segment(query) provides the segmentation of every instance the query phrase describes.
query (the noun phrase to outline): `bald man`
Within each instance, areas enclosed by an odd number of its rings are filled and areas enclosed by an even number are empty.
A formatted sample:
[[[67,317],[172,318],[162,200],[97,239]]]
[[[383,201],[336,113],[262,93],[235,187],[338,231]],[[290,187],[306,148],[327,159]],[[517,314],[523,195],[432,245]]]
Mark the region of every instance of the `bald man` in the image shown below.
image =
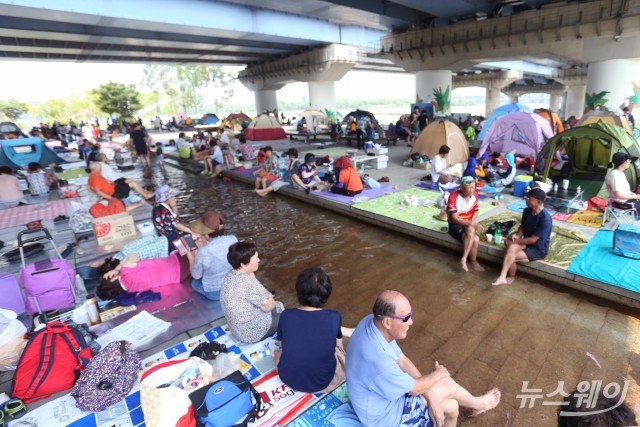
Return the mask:
[[[396,341],[405,338],[412,323],[413,308],[407,298],[397,291],[386,290],[379,295],[373,307],[373,313],[361,320],[348,343],[346,359],[346,381],[351,402],[359,419],[363,426],[392,426],[447,427],[456,425],[460,406],[472,409],[474,416],[496,407],[500,400],[500,392],[496,387],[480,397],[475,397],[452,379],[447,369],[436,362],[435,371],[423,376],[412,361],[403,354]]]

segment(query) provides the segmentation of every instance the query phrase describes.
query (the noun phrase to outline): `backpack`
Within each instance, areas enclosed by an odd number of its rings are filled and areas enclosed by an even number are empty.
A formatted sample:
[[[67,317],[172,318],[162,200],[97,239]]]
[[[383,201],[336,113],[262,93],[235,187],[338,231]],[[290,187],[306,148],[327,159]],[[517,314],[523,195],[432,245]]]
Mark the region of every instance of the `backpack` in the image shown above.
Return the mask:
[[[189,396],[193,404],[197,426],[202,427],[232,427],[244,425],[248,422],[254,420],[261,409],[261,397],[249,381],[244,378],[240,371],[235,371],[229,375],[207,386],[192,392]]]
[[[138,354],[131,349],[131,345],[125,341],[115,341],[110,343],[98,354],[92,359],[74,386],[71,395],[76,399],[76,406],[83,412],[99,412],[120,401],[130,392],[137,380],[137,374],[140,369],[140,359]]]
[[[79,377],[80,373],[93,356],[93,351],[88,347],[84,337],[78,330],[62,322],[55,321],[46,325],[44,329],[37,331],[29,340],[18,363],[13,380],[11,395],[12,397],[21,399],[26,403],[37,401],[58,392],[70,389]]]

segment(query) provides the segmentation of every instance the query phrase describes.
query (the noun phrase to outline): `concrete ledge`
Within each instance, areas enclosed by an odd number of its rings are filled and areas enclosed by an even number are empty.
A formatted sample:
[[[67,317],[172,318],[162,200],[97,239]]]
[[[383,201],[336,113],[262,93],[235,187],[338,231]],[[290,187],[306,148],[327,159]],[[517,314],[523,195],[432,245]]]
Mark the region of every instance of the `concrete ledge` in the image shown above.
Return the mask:
[[[369,212],[359,211],[351,206],[316,197],[311,197],[303,192],[289,187],[283,187],[277,193],[306,203],[327,209],[336,213],[396,232],[454,251],[460,251],[460,244],[447,233],[441,233]],[[563,268],[541,261],[537,261],[524,265],[518,265],[519,272],[563,286],[619,304],[634,308],[640,308],[640,295],[631,291],[569,273]],[[478,259],[501,265],[504,253],[504,249],[481,242],[478,251]],[[233,171],[227,171],[222,174],[253,186],[255,181],[249,177]]]

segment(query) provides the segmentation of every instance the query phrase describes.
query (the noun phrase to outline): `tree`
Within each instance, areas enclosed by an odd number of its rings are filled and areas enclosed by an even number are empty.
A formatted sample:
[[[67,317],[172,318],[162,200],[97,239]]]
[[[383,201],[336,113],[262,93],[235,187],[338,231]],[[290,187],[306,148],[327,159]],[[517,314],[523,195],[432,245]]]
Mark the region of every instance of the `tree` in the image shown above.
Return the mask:
[[[192,112],[198,112],[203,103],[204,97],[203,93],[205,89],[211,81],[210,67],[202,65],[189,65],[185,66],[181,65],[176,67],[176,76],[180,94],[180,99],[181,105],[185,113],[191,109]]]
[[[28,107],[27,104],[18,101],[14,99],[10,99],[7,101],[0,101],[0,111],[12,121],[17,121],[19,117],[28,111]]]
[[[110,116],[116,116],[122,118],[133,116],[133,112],[138,110],[142,107],[139,99],[139,95],[134,85],[125,85],[121,83],[110,82],[100,86],[91,93],[95,96],[95,102],[99,109]]]

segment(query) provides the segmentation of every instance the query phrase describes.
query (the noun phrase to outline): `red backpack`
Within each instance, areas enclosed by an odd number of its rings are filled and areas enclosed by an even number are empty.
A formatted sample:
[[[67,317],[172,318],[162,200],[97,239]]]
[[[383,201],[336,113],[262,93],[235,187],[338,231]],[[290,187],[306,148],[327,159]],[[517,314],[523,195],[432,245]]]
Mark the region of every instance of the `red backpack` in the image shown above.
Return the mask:
[[[35,333],[29,340],[19,361],[13,381],[12,397],[21,399],[27,404],[47,397],[55,393],[72,388],[83,369],[93,356],[92,350],[88,347],[84,336],[76,329],[62,322],[55,321],[50,323],[43,329]]]

